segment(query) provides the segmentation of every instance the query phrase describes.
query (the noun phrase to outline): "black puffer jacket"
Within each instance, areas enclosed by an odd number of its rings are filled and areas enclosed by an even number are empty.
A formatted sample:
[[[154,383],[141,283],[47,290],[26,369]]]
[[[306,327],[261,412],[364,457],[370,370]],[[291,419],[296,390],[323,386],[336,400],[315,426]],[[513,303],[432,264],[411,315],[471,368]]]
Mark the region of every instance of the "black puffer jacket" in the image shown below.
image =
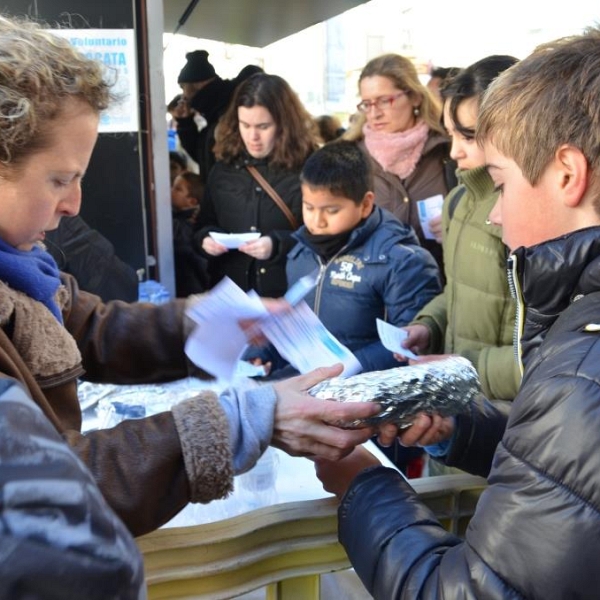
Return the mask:
[[[598,599],[600,587],[600,370],[600,227],[593,227],[526,249],[516,250],[511,259],[520,306],[526,306],[517,322],[523,324],[520,343],[525,371],[520,391],[512,405],[510,415],[487,402],[473,409],[471,416],[460,419],[447,462],[488,476],[489,485],[480,500],[464,541],[445,531],[394,470],[379,468],[363,472],[351,486],[340,508],[340,538],[362,580],[375,598],[476,599],[526,598],[543,600]],[[493,449],[499,441],[490,464],[491,452],[479,453],[485,447]]]
[[[117,256],[113,244],[99,232],[88,225],[78,214],[77,216],[62,218],[57,229],[46,232],[45,243],[48,251],[56,261],[60,270],[69,273],[75,277],[81,289],[101,297],[104,302],[112,300],[123,300],[131,303],[138,299],[138,278],[135,270]]]
[[[212,231],[234,233],[257,231],[272,238],[274,250],[270,260],[257,260],[237,250],[231,250],[219,257],[207,256],[212,286],[227,275],[246,292],[253,288],[260,296],[275,297],[281,296],[288,290],[285,269],[287,252],[292,248],[295,242],[291,237],[293,229],[282,211],[254,179],[245,167],[252,163],[279,195],[294,215],[298,223],[302,224],[302,214],[299,172],[273,168],[266,159],[256,160],[246,156],[231,164],[217,162],[210,174],[198,221],[198,229],[194,236],[194,248],[201,253],[202,241]]]

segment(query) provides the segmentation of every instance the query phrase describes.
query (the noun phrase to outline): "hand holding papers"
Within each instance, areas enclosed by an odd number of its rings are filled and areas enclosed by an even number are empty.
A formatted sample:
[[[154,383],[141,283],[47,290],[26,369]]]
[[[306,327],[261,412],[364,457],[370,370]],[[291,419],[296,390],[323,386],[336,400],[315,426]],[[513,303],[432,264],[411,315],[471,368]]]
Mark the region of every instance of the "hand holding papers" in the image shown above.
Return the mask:
[[[256,320],[264,334],[286,360],[302,373],[309,371],[315,368],[341,362],[344,366],[344,376],[360,372],[360,364],[351,352],[331,335],[306,304],[302,301],[292,310],[279,313],[270,313],[256,294],[247,294],[226,277],[207,294],[202,297],[188,309],[187,314],[198,325],[186,342],[185,351],[189,358],[197,365],[221,380],[230,381],[235,374],[237,363],[247,345],[247,335],[238,323],[243,320]],[[304,279],[298,288],[291,287],[287,295],[290,302],[297,301],[312,287],[309,280]]]
[[[402,328],[390,324],[380,319],[376,319],[377,329],[381,341],[384,347],[392,352],[418,361],[421,357],[415,354],[410,349],[402,347],[402,343],[408,336],[407,332]]]
[[[246,335],[238,321],[246,319],[256,319],[267,316],[268,312],[258,297],[250,297],[229,279],[225,278],[208,293],[204,295],[195,303],[188,308],[187,315],[197,324],[185,345],[185,352],[192,362],[220,380],[230,381],[234,375],[236,363],[247,342]]]
[[[417,202],[417,206],[419,219],[424,235],[426,239],[435,239],[434,233],[430,230],[429,223],[431,219],[440,215],[441,215],[443,203],[443,196],[439,194]]]
[[[329,332],[306,303],[302,300],[294,309],[288,312],[273,315],[263,321],[261,325],[262,330],[265,335],[283,357],[301,373],[305,373],[319,367],[339,363],[344,365],[343,377],[361,372],[361,365],[354,355]]]
[[[209,236],[215,241],[229,249],[236,249],[248,242],[256,240],[261,236],[261,232],[233,233],[229,234],[220,232],[209,232]]]

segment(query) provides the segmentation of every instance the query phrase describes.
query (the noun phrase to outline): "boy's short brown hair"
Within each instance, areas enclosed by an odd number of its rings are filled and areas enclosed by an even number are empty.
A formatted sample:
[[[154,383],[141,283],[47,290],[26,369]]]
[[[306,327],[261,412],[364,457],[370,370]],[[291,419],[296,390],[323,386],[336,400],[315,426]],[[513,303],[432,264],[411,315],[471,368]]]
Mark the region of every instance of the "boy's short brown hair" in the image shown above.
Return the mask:
[[[559,39],[540,46],[529,56],[506,71],[490,86],[483,100],[477,123],[476,138],[479,143],[489,141],[504,155],[515,162],[531,185],[536,185],[559,147],[564,144],[578,148],[586,158],[591,171],[590,186],[598,187],[600,172],[600,28],[589,28],[583,34]]]

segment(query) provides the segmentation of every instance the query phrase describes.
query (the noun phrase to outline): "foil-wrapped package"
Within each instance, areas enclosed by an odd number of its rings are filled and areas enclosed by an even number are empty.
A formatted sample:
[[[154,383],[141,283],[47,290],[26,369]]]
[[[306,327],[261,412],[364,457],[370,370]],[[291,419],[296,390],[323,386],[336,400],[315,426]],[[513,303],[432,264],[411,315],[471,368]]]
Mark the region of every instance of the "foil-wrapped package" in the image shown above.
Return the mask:
[[[464,411],[469,403],[480,393],[481,389],[477,373],[471,362],[461,357],[452,356],[444,359],[395,368],[387,370],[363,373],[346,378],[337,377],[325,381],[312,387],[308,392],[313,396],[324,399],[332,399],[343,402],[376,402],[383,406],[383,410],[378,414],[366,420],[340,424],[347,427],[356,427],[364,424],[371,425],[378,425],[391,422],[402,427],[409,425],[416,414],[420,412],[435,413],[445,416],[457,414]]]

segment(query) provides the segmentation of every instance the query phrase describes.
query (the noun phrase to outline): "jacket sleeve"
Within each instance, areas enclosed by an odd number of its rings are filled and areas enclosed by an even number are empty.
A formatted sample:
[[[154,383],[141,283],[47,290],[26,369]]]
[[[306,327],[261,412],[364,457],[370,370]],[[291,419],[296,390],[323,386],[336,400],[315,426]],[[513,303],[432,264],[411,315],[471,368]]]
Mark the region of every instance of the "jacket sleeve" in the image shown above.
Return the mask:
[[[284,263],[289,252],[295,245],[296,241],[292,236],[293,230],[275,230],[268,233],[271,238],[273,243],[273,251],[268,260],[269,262]]]
[[[425,598],[432,600],[459,598],[474,600],[485,598],[496,600],[525,598],[513,589],[482,560],[468,542],[445,530],[398,472],[381,467],[363,471],[352,483],[339,508],[339,538],[363,584],[376,600],[414,600]],[[493,527],[492,516],[488,514],[488,528]]]
[[[487,347],[480,350],[464,350],[463,355],[471,361],[475,366],[481,381],[482,388],[487,397],[496,399],[511,400],[515,398],[519,389],[521,377],[513,346],[509,345],[497,347]]]
[[[339,539],[358,575],[368,591],[376,600],[413,599],[422,598],[435,599],[459,597],[436,590],[436,585],[440,580],[440,565],[450,549],[462,547],[460,539],[444,530],[429,509],[421,503],[412,489],[399,473],[391,469],[378,467],[373,469],[368,469],[357,476],[343,499],[338,511],[339,529]],[[475,598],[471,595],[460,594],[460,598]],[[424,593],[425,584],[430,593]]]
[[[471,474],[487,477],[490,471],[495,451],[504,434],[511,406],[511,402],[501,401],[490,401],[480,395],[475,402],[470,403],[468,413],[457,415],[455,421],[455,429],[450,446],[444,460],[447,465],[457,467]]]
[[[20,385],[9,379],[1,379],[0,387],[0,597],[5,598],[37,598],[47,600],[58,600],[66,597],[94,599],[112,598],[145,599],[142,559],[134,541],[124,526],[108,506],[89,472],[70,450]]]
[[[219,171],[219,163],[217,163],[208,178],[204,195],[202,199],[201,208],[197,218],[192,239],[193,239],[193,249],[202,255],[210,259],[213,257],[205,253],[202,248],[203,241],[210,231],[227,232],[219,224],[213,196],[213,188],[217,183],[216,175]]]
[[[445,290],[436,296],[422,309],[417,314],[410,324],[421,324],[426,326],[430,332],[430,343],[426,354],[440,354],[444,353],[445,333],[447,326],[447,298],[446,300]]]
[[[172,410],[142,419],[124,421],[113,428],[81,434],[74,424],[62,434],[92,472],[108,502],[136,536],[145,533],[167,522],[189,502],[205,502],[228,494],[232,485],[232,455],[227,418],[215,395],[209,391],[176,406]],[[163,305],[141,303],[130,305],[121,302],[101,303],[99,298],[79,291],[70,277],[65,282],[71,284],[71,305],[65,309],[65,325],[77,341],[88,380],[123,384],[158,383],[183,378],[195,373],[184,353],[185,332],[183,317],[185,301],[176,301]],[[159,495],[151,490],[162,490]],[[197,374],[206,377],[200,370]]]
[[[339,508],[339,538],[363,584],[376,600],[402,600],[462,598],[474,600],[486,597],[499,600],[513,596],[508,594],[509,586],[496,575],[471,547],[469,543],[446,531],[427,507],[423,505],[405,479],[394,470],[379,467],[362,472],[352,483]],[[509,402],[499,407],[482,400],[469,415],[457,420],[457,430],[446,462],[475,474],[488,475],[492,457],[504,430]],[[491,514],[478,521],[494,528]],[[482,497],[477,508],[486,504]]]
[[[197,159],[198,147],[199,132],[193,116],[177,119],[177,134],[181,144],[190,157],[191,157],[195,160]]]
[[[386,277],[377,282],[378,287],[377,292],[382,299],[385,306],[387,321],[391,324],[400,327],[407,325],[419,309],[440,291],[439,270],[434,260],[428,252],[417,246],[404,245],[396,248],[392,251],[391,268]],[[380,341],[376,341],[353,352],[365,371],[380,370],[399,366],[392,353],[384,347]]]
[[[380,292],[385,304],[388,322],[394,325],[401,326],[409,324],[419,310],[439,294],[441,290],[440,283],[439,270],[432,256],[425,250],[416,246],[403,246],[402,254],[393,261],[393,267],[386,280]]]
[[[195,374],[209,378],[206,373],[194,372],[184,352],[184,345],[187,333],[184,326],[185,299],[160,305],[114,301],[104,304],[99,297],[81,291],[72,277],[62,276],[63,281],[69,290],[69,302],[63,311],[65,327],[74,338],[81,353],[83,366],[86,372],[85,378],[91,381],[120,384],[153,383],[171,381]]]

